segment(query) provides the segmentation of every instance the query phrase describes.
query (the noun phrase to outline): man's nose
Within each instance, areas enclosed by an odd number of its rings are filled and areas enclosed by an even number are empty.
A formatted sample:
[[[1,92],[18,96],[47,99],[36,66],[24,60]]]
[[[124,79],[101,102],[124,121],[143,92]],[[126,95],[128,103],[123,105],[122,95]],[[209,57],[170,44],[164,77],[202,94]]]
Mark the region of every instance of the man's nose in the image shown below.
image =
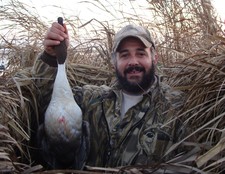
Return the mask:
[[[137,59],[136,56],[131,56],[128,63],[129,66],[134,66],[139,64]]]

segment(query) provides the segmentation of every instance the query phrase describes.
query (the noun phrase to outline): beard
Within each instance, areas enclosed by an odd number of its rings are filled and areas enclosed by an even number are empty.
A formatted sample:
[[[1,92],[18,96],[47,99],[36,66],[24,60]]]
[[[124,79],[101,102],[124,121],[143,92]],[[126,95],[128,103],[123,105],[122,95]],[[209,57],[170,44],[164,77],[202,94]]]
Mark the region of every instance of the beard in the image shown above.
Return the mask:
[[[124,78],[122,75],[118,70],[116,67],[116,73],[118,81],[124,91],[126,91],[130,93],[137,94],[142,93],[148,90],[154,81],[155,77],[155,67],[153,63],[151,67],[147,72],[144,68],[144,67],[139,66],[135,66],[129,67],[124,71]],[[143,76],[140,82],[138,83],[130,82],[128,81],[126,76],[129,72],[133,71],[134,70],[141,72],[141,71],[143,72]]]

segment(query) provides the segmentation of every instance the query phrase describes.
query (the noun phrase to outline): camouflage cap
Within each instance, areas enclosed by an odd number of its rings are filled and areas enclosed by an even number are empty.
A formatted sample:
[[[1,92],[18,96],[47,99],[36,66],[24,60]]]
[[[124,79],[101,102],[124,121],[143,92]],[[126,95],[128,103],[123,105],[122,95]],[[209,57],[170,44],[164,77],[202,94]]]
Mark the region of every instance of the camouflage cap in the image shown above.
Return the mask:
[[[146,29],[140,26],[130,25],[124,26],[121,30],[116,33],[114,40],[112,51],[114,54],[117,51],[118,47],[122,40],[128,37],[135,37],[141,40],[143,44],[147,47],[149,47],[153,46],[155,49],[155,46],[150,34],[150,32]]]

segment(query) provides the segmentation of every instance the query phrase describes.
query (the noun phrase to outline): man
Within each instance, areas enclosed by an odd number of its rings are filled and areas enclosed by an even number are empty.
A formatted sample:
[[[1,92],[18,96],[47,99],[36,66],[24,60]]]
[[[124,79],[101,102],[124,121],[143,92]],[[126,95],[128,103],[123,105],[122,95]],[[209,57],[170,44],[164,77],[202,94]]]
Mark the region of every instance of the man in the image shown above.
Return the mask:
[[[82,144],[81,151],[89,150],[89,154],[74,154],[73,158],[65,159],[70,152],[75,151],[75,149],[65,152],[64,157],[57,156],[52,151],[49,158],[47,154],[43,156],[44,160],[53,168],[80,168],[85,164],[91,166],[99,166],[110,167],[142,164],[143,165],[149,165],[166,160],[170,157],[164,155],[167,149],[181,137],[181,125],[176,122],[164,125],[167,121],[175,117],[176,111],[180,106],[182,102],[181,93],[174,91],[167,85],[163,84],[155,73],[155,67],[157,63],[157,57],[155,51],[155,45],[148,31],[141,26],[127,25],[116,34],[114,40],[112,56],[112,61],[115,68],[118,82],[114,87],[87,85],[80,87],[73,87],[74,95],[76,101],[81,108],[83,113],[83,119],[89,126],[90,134],[85,134],[83,140],[88,142]],[[46,35],[44,41],[45,50],[36,63],[35,67],[37,75],[47,73],[49,69],[54,70],[57,65],[53,47],[65,39],[68,46],[68,34],[66,28],[54,22]],[[43,141],[44,134],[39,147],[46,153],[52,149],[45,147],[49,145]],[[80,166],[75,163],[83,161]]]

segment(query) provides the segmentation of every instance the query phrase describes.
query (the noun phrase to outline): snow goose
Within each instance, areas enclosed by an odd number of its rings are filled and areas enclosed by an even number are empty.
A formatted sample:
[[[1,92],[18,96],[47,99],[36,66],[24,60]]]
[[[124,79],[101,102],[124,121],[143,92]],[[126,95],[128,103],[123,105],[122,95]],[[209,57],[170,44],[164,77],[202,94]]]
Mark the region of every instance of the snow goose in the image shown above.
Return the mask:
[[[80,108],[74,99],[72,91],[67,78],[65,64],[65,60],[67,56],[67,50],[65,40],[55,47],[55,49],[58,65],[57,73],[54,84],[53,89],[52,97],[50,102],[45,113],[44,126],[40,126],[39,137],[41,145],[45,160],[48,163],[52,165],[52,168],[61,168],[66,167],[69,165],[75,166],[75,168],[81,168],[89,152],[89,127],[87,122],[82,121],[82,112]],[[64,161],[75,161],[76,164],[67,164],[63,165]],[[62,18],[58,18],[58,21],[62,26],[63,24]]]

